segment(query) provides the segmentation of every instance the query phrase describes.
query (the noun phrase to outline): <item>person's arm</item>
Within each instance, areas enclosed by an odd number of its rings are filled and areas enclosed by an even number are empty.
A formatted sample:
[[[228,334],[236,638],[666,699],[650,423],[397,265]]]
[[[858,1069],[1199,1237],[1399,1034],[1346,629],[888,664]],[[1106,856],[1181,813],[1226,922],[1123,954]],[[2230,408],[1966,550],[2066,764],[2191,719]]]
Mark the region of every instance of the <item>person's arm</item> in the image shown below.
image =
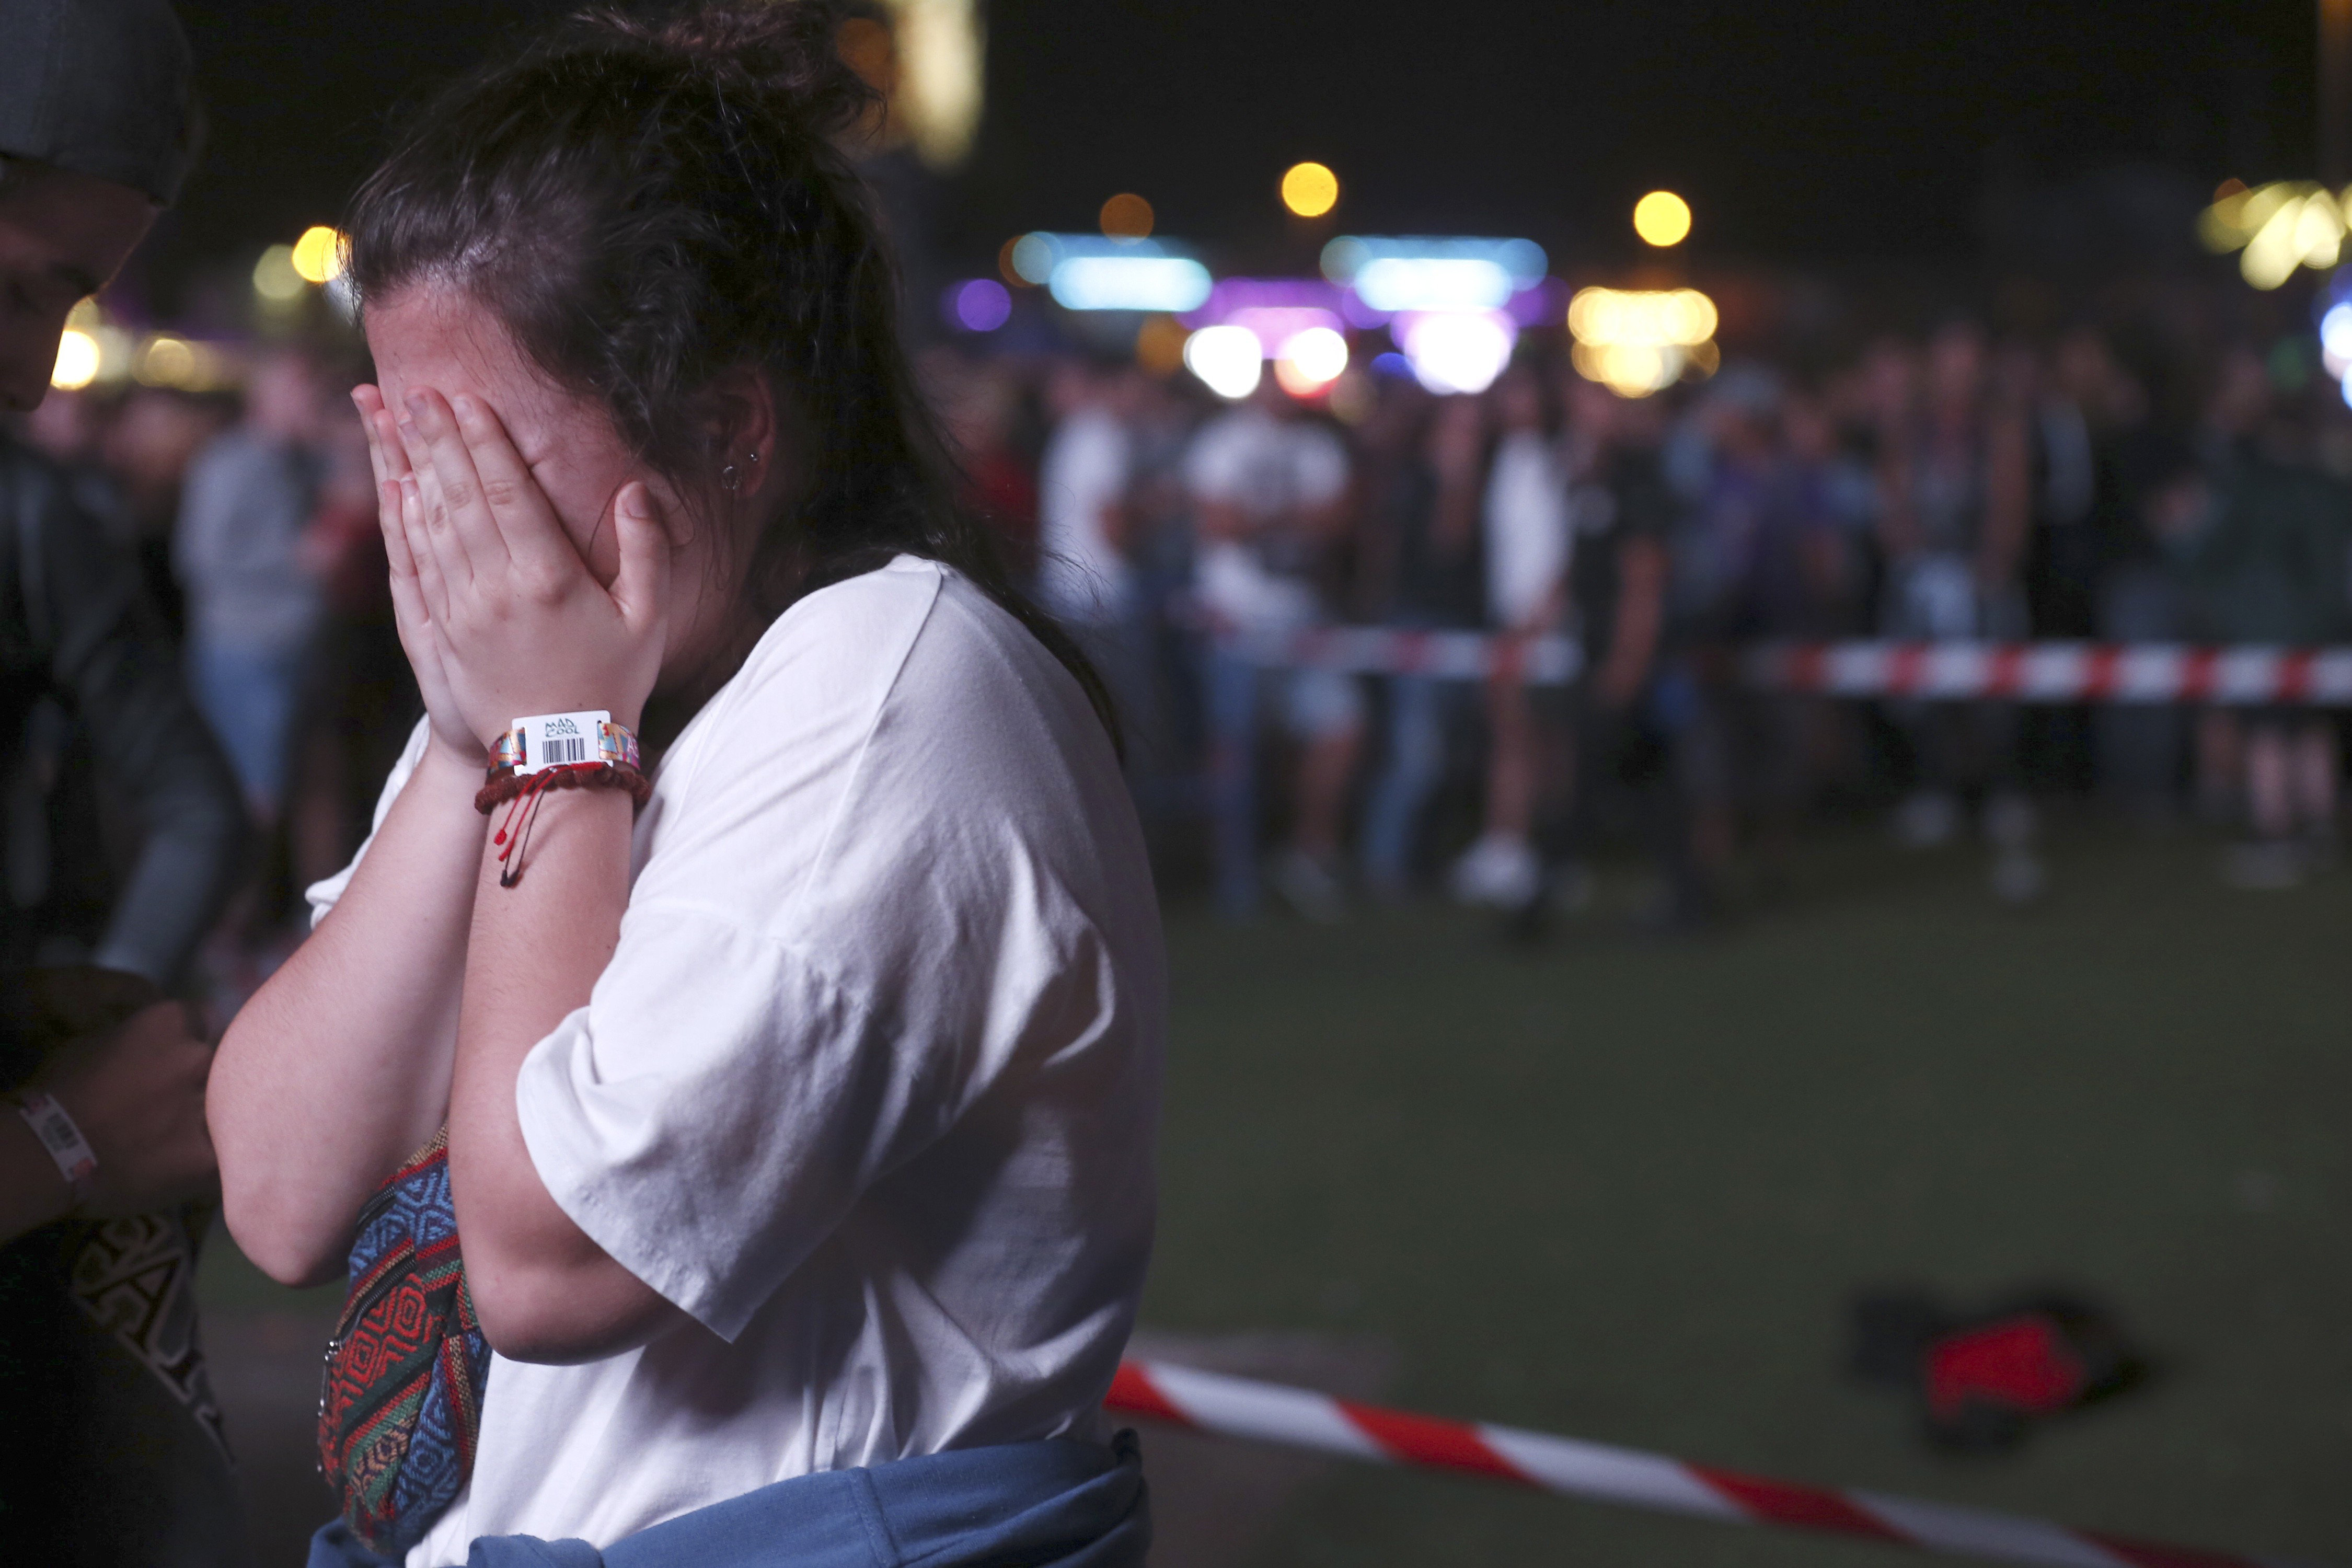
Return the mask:
[[[629,893],[632,805],[619,791],[548,791],[538,802],[523,865],[506,865],[494,849],[479,847],[448,1120],[451,1181],[473,1302],[488,1342],[509,1359],[558,1363],[595,1359],[645,1342],[685,1315],[599,1247],[554,1201],[533,1163],[520,1127],[517,1086],[525,1057],[571,1013],[583,1006],[615,948]],[[625,486],[614,507],[622,567],[608,590],[588,573],[492,412],[472,398],[453,405],[426,392],[413,398],[404,429],[417,479],[403,489],[404,541],[439,637],[457,704],[486,747],[514,716],[599,709],[634,728],[653,687],[666,642],[669,541],[645,484]]]
[[[175,1001],[152,1003],[115,1028],[63,1048],[27,1088],[51,1095],[73,1121],[99,1163],[88,1199],[79,1204],[56,1163],[12,1105],[0,1105],[0,1243],[73,1212],[105,1219],[145,1212],[204,1195],[214,1184],[214,1158],[205,1122],[205,1081],[213,1053],[189,1028],[184,1006]]]
[[[75,1201],[59,1170],[26,1124],[12,1111],[0,1111],[0,1246],[67,1215]]]
[[[380,476],[394,595],[403,639],[425,696],[431,725],[422,757],[377,830],[335,909],[239,1013],[222,1043],[211,1086],[209,1116],[222,1166],[225,1217],[243,1251],[270,1276],[291,1285],[324,1280],[340,1271],[359,1206],[401,1160],[426,1142],[446,1118],[456,1044],[457,994],[486,822],[472,804],[482,776],[481,745],[457,719],[419,602],[416,574],[400,533],[400,479],[408,467],[380,403],[362,398]]]
[[[99,523],[71,505],[61,484],[42,487],[49,499],[16,520],[40,568],[23,584],[29,620],[47,645],[50,676],[89,735],[99,769],[128,799],[143,833],[138,853],[93,962],[166,984],[173,981],[218,912],[239,870],[247,831],[239,787],[188,695],[168,639],[143,602],[135,566],[108,542]]]

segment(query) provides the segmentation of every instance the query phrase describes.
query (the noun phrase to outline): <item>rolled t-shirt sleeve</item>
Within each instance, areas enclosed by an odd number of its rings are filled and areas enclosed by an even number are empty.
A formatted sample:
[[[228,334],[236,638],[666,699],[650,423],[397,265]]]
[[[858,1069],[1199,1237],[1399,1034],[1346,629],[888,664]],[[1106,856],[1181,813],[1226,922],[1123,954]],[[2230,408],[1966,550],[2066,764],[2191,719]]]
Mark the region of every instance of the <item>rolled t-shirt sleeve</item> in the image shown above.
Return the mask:
[[[559,1206],[615,1260],[721,1337],[731,1341],[785,1278],[837,1226],[869,1184],[923,1133],[908,1122],[909,1103],[939,1102],[917,1083],[921,1063],[877,1035],[869,1010],[824,973],[810,954],[708,909],[656,901],[630,908],[614,957],[590,998],[528,1056],[517,1086],[520,1127],[536,1169]]]
[[[673,747],[639,830],[659,825],[659,844],[639,868],[614,953],[587,1001],[527,1056],[517,1086],[518,1118],[535,1167],[557,1205],[618,1262],[719,1335],[729,1339],[837,1226],[877,1179],[928,1145],[956,1115],[971,1067],[970,1015],[931,955],[952,941],[958,857],[933,837],[945,807],[930,795],[872,787],[869,758],[903,664],[939,591],[936,573],[877,572],[829,593],[823,616],[787,616],[744,671]]]

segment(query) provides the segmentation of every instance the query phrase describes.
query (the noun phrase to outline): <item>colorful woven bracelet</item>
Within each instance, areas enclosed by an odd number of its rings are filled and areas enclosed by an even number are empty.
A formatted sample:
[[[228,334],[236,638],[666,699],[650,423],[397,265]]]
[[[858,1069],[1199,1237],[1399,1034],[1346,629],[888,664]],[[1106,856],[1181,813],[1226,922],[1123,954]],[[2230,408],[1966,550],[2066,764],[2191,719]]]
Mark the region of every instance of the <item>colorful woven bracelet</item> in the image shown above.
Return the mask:
[[[494,775],[505,770],[526,775],[551,767],[601,763],[643,771],[638,737],[628,728],[614,722],[604,710],[534,716],[517,720],[489,751],[489,772]]]

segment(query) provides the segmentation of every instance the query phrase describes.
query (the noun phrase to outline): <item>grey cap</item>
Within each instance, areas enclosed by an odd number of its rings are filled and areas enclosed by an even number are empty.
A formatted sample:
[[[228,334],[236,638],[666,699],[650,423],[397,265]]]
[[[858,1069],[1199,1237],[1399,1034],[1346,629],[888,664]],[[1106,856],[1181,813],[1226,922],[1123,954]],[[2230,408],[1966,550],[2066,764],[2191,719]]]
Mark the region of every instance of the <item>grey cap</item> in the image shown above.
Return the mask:
[[[131,186],[166,206],[174,199],[194,156],[195,132],[190,48],[167,0],[0,0],[0,155],[35,160]]]

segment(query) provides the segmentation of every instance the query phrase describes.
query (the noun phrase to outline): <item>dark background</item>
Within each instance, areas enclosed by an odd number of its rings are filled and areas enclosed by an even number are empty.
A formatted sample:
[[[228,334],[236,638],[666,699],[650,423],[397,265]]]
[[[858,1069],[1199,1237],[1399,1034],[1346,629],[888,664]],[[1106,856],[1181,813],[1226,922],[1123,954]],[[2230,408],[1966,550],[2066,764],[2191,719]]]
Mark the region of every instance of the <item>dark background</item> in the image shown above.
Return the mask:
[[[1156,204],[1162,231],[1231,249],[1266,248],[1285,222],[1273,195],[1280,170],[1303,156],[1330,163],[1344,182],[1337,222],[1361,231],[1521,232],[1591,260],[1632,252],[1625,214],[1641,191],[1664,184],[1688,195],[1698,215],[1693,254],[1786,263],[1965,258],[1985,245],[1986,191],[2005,180],[2063,191],[2089,175],[2160,168],[2182,189],[2312,174],[2315,15],[2311,0],[1919,4],[1893,0],[1677,0],[1674,5],[1507,3],[1271,5],[1258,0],[1106,5],[1099,0],[1000,0],[988,18],[988,106],[977,154],[940,193],[934,226],[950,262],[983,266],[1003,237],[1030,227],[1088,227],[1106,195],[1133,189]],[[212,121],[211,145],[184,204],[152,249],[148,274],[166,299],[195,271],[330,218],[380,151],[399,111],[495,47],[571,8],[567,4],[392,0],[363,7],[182,0]]]

